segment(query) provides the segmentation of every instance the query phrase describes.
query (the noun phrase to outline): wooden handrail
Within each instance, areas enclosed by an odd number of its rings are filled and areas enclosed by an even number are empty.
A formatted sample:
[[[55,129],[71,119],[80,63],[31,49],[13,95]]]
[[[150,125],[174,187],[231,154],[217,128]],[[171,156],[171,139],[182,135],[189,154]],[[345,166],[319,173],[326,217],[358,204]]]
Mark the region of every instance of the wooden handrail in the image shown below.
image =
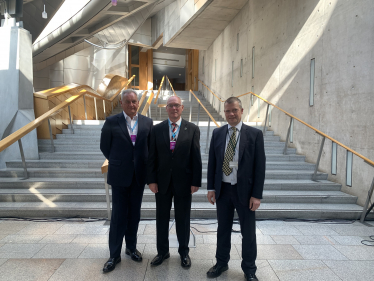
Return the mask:
[[[216,95],[212,90],[211,92],[211,89],[207,86],[199,79],[197,78],[200,83],[208,89],[208,91],[209,91],[216,97],[217,97],[218,100],[222,102],[226,101],[224,100],[223,100]]]
[[[66,100],[62,102],[36,119],[18,130],[7,137],[0,141],[0,152],[2,151],[35,129],[39,126],[45,121],[52,116],[64,108],[68,106],[74,102],[82,96],[90,92],[84,89],[82,90],[81,90],[77,93]]]
[[[168,80],[169,84],[171,87],[173,91],[175,97],[176,96],[177,96],[171,83],[168,77],[169,76],[166,76],[167,80]]]
[[[108,100],[111,102],[122,92],[123,88],[119,90]],[[126,86],[125,84],[124,88],[128,87],[128,86],[132,81],[135,77],[135,75],[134,75],[126,82]]]
[[[325,137],[335,143],[347,150],[351,152],[358,157],[362,159],[369,164],[373,166],[374,166],[374,162],[350,148],[331,137],[321,131],[310,125],[298,118],[286,111],[277,106],[263,98],[257,95],[252,92],[250,92],[237,96],[237,98],[250,94],[262,100],[268,104],[276,108],[284,113],[288,116],[298,121],[304,125],[315,131],[315,132],[324,137]]]
[[[141,98],[139,102],[139,106],[137,111],[139,111],[140,108],[145,99],[148,92],[148,90],[145,90],[143,93]]]
[[[157,94],[155,99],[154,104],[156,104],[159,94],[161,90],[161,88],[163,84],[165,76],[163,76],[163,77],[160,84]]]
[[[288,116],[298,121],[304,125],[315,131],[315,132],[337,144],[342,147],[348,151],[349,151],[369,164],[373,166],[374,166],[374,161],[371,160],[360,154],[352,149],[348,147],[331,137],[321,131],[310,125],[298,118],[286,111],[277,106],[263,98],[257,95],[252,92],[247,92],[247,93],[236,96],[238,98],[250,94],[262,100],[266,103],[276,108],[284,113]],[[199,79],[198,79],[208,90],[222,102],[225,102],[222,100],[215,94]]]
[[[218,124],[209,112],[197,97],[193,92],[191,89],[190,92],[191,92],[198,102],[206,112],[210,118],[211,118],[218,128],[221,127]]]
[[[152,91],[148,99],[146,104],[145,105],[141,114],[144,115],[147,113],[148,109],[152,102],[152,100],[154,96],[154,92]]]

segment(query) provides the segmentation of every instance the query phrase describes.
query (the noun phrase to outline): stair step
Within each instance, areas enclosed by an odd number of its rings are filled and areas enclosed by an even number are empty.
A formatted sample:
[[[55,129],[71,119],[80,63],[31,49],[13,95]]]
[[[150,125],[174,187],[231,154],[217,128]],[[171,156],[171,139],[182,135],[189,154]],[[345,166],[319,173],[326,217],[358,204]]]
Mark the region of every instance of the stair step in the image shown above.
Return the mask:
[[[81,202],[77,203],[71,202],[47,202],[0,202],[0,217],[88,217],[107,218],[106,202]],[[362,213],[362,207],[354,204],[335,204],[313,203],[263,203],[256,212],[256,219],[282,219],[287,218],[310,219],[340,219],[357,220]],[[216,218],[216,207],[206,202],[193,202],[191,210],[191,218]],[[145,202],[142,204],[141,217],[144,219],[155,219],[155,202]],[[174,217],[173,209],[170,217]]]

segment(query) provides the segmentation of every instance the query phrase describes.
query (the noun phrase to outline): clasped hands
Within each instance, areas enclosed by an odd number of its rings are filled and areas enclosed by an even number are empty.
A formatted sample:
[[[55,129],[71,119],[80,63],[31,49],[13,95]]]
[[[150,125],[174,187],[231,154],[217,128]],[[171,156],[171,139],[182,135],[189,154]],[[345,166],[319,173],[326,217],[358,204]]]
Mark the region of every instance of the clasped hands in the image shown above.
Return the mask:
[[[156,183],[150,183],[149,186],[150,190],[154,193],[157,193],[158,191],[158,184]],[[191,186],[191,194],[192,194],[198,191],[199,189],[199,187],[195,186]]]
[[[249,208],[251,211],[255,211],[259,208],[261,200],[257,198],[253,197],[251,197],[249,203]],[[216,200],[215,195],[215,191],[208,191],[207,197],[209,202],[213,205],[215,204]]]

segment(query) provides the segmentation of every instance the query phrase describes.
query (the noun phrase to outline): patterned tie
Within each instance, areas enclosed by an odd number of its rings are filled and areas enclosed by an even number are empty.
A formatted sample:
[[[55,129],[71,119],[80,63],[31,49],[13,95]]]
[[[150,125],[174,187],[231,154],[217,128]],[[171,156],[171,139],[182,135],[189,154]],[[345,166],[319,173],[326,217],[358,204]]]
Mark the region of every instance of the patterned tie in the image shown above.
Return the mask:
[[[236,137],[236,133],[237,129],[238,128],[234,127],[229,128],[233,130],[230,139],[227,146],[224,158],[222,169],[223,173],[227,176],[229,176],[232,172],[232,168],[229,167],[229,162],[231,162],[232,161],[234,157],[236,144],[237,142]]]
[[[177,124],[176,123],[172,123],[172,132],[171,141],[175,141],[176,139],[176,135],[173,139],[173,134],[176,132],[177,128]]]

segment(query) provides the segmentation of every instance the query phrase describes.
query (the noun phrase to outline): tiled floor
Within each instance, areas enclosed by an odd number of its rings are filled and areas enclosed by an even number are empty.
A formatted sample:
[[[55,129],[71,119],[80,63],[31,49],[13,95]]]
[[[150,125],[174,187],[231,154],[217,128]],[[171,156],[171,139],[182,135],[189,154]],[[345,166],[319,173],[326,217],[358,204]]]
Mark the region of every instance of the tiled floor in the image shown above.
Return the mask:
[[[150,267],[150,261],[156,254],[156,230],[154,221],[142,221],[139,227],[138,250],[143,253],[143,262],[136,263],[123,254],[122,261],[112,273],[102,274],[102,268],[109,255],[107,242],[109,226],[102,221],[90,222],[37,222],[0,220],[0,280],[39,280],[132,280],[206,280],[206,271],[215,263],[216,227],[215,220],[192,221],[191,226],[202,232],[194,231],[196,238],[196,248],[190,248],[190,256],[192,260],[192,267],[188,270],[181,269],[177,248],[170,248],[171,258],[155,269]],[[373,280],[374,272],[374,247],[365,246],[360,243],[374,233],[374,222],[370,223],[371,227],[358,223],[322,223],[271,221],[257,221],[258,267],[257,276],[261,281],[276,280],[324,280],[328,281],[339,280]],[[241,268],[241,239],[239,233],[232,233],[232,241],[231,258],[228,271],[222,274],[217,280],[245,280]],[[173,236],[176,230],[172,228],[171,233]]]

